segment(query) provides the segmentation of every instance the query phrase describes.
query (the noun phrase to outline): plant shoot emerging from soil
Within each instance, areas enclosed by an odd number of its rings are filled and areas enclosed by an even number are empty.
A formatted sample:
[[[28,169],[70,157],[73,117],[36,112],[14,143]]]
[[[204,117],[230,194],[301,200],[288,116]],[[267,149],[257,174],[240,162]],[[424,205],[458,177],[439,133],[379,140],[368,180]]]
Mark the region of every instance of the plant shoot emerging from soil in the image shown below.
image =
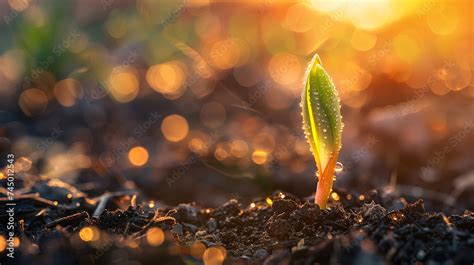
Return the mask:
[[[316,162],[318,181],[315,197],[315,202],[320,208],[325,209],[328,198],[332,189],[334,178],[334,174],[339,152],[341,148],[341,138],[343,125],[340,110],[340,102],[337,91],[330,77],[323,67],[319,56],[315,54],[310,64],[306,73],[304,87],[301,98],[301,102],[303,121],[303,129]]]

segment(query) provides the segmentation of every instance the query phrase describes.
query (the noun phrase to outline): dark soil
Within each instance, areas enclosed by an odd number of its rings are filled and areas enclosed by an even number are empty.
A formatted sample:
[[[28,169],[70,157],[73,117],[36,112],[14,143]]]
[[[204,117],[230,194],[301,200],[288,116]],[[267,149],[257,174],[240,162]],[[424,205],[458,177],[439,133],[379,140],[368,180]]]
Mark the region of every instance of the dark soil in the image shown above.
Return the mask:
[[[212,210],[208,213],[197,209],[191,205],[180,205],[174,215],[177,221],[175,235],[178,242],[188,246],[199,240],[209,246],[217,244],[225,247],[235,263],[244,264],[327,264],[335,262],[345,264],[381,264],[388,261],[394,264],[412,264],[418,262],[429,264],[472,264],[474,260],[474,215],[468,211],[462,216],[453,216],[447,217],[441,213],[426,213],[421,200],[407,205],[399,211],[390,211],[373,201],[350,207],[338,204],[327,210],[321,210],[315,204],[282,193],[271,197],[272,203],[271,207],[266,201],[257,203],[255,207],[242,207],[237,200],[232,200],[221,207]]]
[[[17,214],[20,221],[15,224],[22,244],[16,251],[16,257],[13,263],[2,254],[2,261],[14,264],[202,264],[200,257],[192,254],[192,246],[198,244],[207,247],[222,247],[226,253],[225,264],[474,264],[474,213],[465,211],[464,215],[445,216],[441,213],[429,213],[425,211],[422,200],[407,204],[400,198],[388,200],[377,191],[358,197],[339,190],[330,202],[330,209],[323,210],[307,200],[298,198],[289,194],[278,192],[267,198],[256,199],[252,205],[243,205],[237,200],[232,200],[215,209],[206,209],[193,204],[181,204],[176,207],[161,205],[151,207],[146,204],[136,203],[137,199],[124,194],[107,194],[94,202],[75,194],[71,201],[58,206],[48,200],[28,197],[17,199],[21,209]],[[152,247],[145,242],[146,232],[152,227],[158,227],[165,231],[166,240],[160,247]],[[100,230],[101,238],[98,242],[84,243],[77,234],[84,226],[95,226]],[[7,216],[1,215],[2,223]]]

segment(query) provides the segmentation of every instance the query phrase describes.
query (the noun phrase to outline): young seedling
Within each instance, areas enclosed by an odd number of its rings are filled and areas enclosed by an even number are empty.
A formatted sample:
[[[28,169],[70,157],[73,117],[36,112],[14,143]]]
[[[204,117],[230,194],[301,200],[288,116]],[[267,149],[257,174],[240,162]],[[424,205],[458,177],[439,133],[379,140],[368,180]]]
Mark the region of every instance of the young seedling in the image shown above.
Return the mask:
[[[330,77],[323,67],[319,56],[315,54],[309,66],[305,76],[305,83],[301,98],[301,102],[303,121],[303,128],[315,160],[317,167],[318,182],[315,197],[315,202],[321,209],[325,209],[328,198],[332,189],[334,178],[334,173],[341,145],[341,138],[343,125],[340,110],[340,101],[334,85]]]

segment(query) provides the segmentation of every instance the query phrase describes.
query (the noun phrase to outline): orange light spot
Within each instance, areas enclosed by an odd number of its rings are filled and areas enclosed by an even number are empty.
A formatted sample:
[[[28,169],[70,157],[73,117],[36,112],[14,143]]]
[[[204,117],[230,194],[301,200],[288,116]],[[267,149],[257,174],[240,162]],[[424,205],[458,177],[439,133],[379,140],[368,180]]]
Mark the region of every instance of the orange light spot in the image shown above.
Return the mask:
[[[26,115],[31,117],[42,112],[46,109],[48,101],[48,99],[45,93],[41,90],[36,88],[32,88],[22,92],[19,98],[19,105],[22,110]]]
[[[175,114],[166,117],[163,121],[161,125],[161,130],[166,139],[171,142],[178,142],[184,139],[188,134],[189,130],[189,126],[187,120],[183,117],[179,115]]]
[[[15,248],[19,247],[21,242],[20,238],[18,237],[14,237],[13,244]]]
[[[149,158],[149,155],[148,150],[141,146],[136,146],[129,150],[128,156],[130,163],[134,165],[135,166],[140,166],[145,165]]]
[[[2,252],[6,249],[7,243],[5,237],[4,238],[1,234],[0,236],[0,252]]]
[[[255,150],[252,155],[252,158],[253,162],[259,165],[264,164],[266,162],[267,158],[267,153],[265,151],[261,150]]]
[[[230,39],[225,39],[227,40],[222,40],[215,43],[212,47],[210,54],[210,58],[213,64],[219,68],[223,69],[227,69],[233,67],[239,62],[241,55],[240,47],[234,40]]]
[[[99,239],[100,237],[100,232],[97,228],[93,227],[85,227],[81,229],[79,233],[79,237],[82,238],[80,239],[86,242],[95,241]]]
[[[147,242],[152,246],[157,246],[161,245],[164,241],[165,237],[164,238],[164,233],[161,229],[157,227],[153,227],[148,230],[146,236]]]
[[[221,147],[217,147],[214,153],[214,157],[215,156],[217,160],[221,161],[226,159],[229,155],[229,154],[225,149]]]
[[[169,99],[176,99],[180,97],[184,92],[185,86],[185,71],[184,66],[180,63],[176,61],[172,61],[167,63],[155,65],[149,68],[147,72],[146,77],[147,81],[151,88],[160,93],[164,96]]]
[[[241,140],[236,140],[231,143],[231,154],[236,157],[239,158],[245,157],[247,155],[248,151],[249,148],[247,143],[245,141]]]
[[[202,259],[203,257],[203,253],[205,252],[206,248],[206,246],[201,242],[197,242],[192,245],[190,249],[190,253],[194,258],[198,259]]]
[[[207,147],[205,142],[200,138],[193,138],[188,142],[188,146],[191,151],[198,154],[203,155],[207,152]]]
[[[211,248],[206,249],[203,254],[203,260],[205,265],[220,265],[224,262],[226,255],[226,250],[220,247],[209,247]]]
[[[60,104],[66,107],[70,107],[74,105],[76,101],[76,99],[82,96],[82,89],[79,82],[73,79],[69,78],[57,82],[54,89],[54,94],[56,98]]]
[[[138,95],[139,89],[139,82],[137,77],[134,72],[130,69],[121,69],[117,66],[112,72],[110,78],[110,82],[108,87],[110,92],[114,99],[122,103],[131,101]]]

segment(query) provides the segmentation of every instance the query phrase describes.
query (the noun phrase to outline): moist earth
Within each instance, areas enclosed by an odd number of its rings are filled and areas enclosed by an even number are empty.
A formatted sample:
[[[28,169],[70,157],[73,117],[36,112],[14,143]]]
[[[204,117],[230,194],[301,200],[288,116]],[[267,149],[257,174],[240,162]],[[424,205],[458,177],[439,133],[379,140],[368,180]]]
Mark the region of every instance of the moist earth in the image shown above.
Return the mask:
[[[272,196],[255,199],[251,205],[244,205],[234,198],[218,208],[203,208],[193,204],[181,204],[175,207],[166,206],[154,208],[136,203],[136,197],[130,200],[116,199],[106,205],[117,210],[104,210],[97,212],[97,207],[87,203],[83,206],[59,210],[53,205],[36,201],[29,208],[25,206],[26,216],[16,225],[23,246],[18,253],[20,264],[127,264],[134,260],[131,264],[156,264],[157,259],[163,264],[202,264],[200,257],[192,254],[192,249],[197,243],[204,247],[219,247],[225,250],[226,256],[224,264],[474,264],[474,214],[466,210],[463,215],[446,216],[442,213],[432,213],[425,210],[422,199],[412,203],[406,203],[403,198],[391,199],[389,203],[376,191],[357,197],[342,191],[337,191],[330,201],[328,209],[321,209],[307,199],[302,199],[287,193],[275,192]],[[103,237],[100,244],[88,244],[80,240],[77,235],[84,226],[96,226]],[[158,247],[150,247],[144,240],[148,229],[159,226],[166,234],[165,243]],[[38,207],[45,207],[41,214],[33,214]],[[128,208],[119,205],[127,202]]]

